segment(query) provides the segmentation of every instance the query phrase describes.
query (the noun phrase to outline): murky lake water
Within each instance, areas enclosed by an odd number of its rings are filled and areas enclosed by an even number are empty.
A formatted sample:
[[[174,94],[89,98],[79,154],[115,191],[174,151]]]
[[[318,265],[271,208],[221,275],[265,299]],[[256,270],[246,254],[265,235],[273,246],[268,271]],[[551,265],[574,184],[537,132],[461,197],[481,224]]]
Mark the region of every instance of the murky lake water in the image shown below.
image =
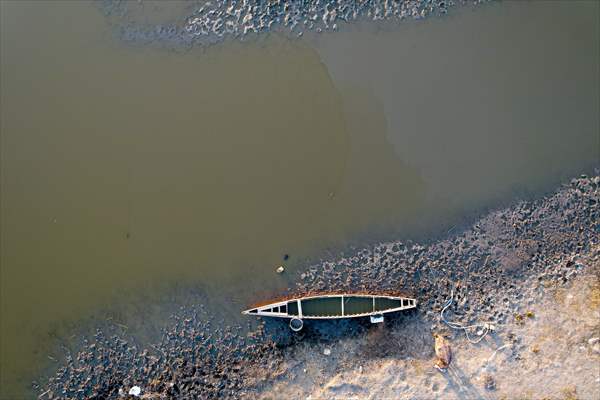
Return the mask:
[[[600,149],[599,126],[599,3],[507,3],[463,10],[445,18],[390,25],[357,24],[337,33],[291,40],[276,34],[243,43],[229,42],[208,49],[177,52],[151,47],[131,47],[114,40],[103,14],[86,2],[1,2],[1,16],[1,311],[2,395],[7,397],[20,391],[38,368],[43,367],[56,336],[67,335],[81,319],[105,308],[116,308],[143,295],[158,298],[172,283],[201,284],[215,292],[224,289],[230,310],[237,310],[259,293],[285,288],[289,279],[273,273],[285,253],[292,255],[286,266],[291,273],[327,251],[378,238],[421,235],[445,229],[467,214],[519,195],[536,193],[598,161]]]

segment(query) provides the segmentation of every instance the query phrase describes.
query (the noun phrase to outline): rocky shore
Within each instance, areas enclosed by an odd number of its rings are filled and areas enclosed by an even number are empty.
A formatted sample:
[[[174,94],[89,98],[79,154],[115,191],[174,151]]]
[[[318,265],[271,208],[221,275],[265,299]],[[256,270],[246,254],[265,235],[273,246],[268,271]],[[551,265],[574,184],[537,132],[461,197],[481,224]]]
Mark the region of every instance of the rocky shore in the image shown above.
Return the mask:
[[[259,34],[272,31],[287,33],[293,36],[301,36],[306,32],[316,32],[337,31],[342,24],[362,20],[384,21],[411,19],[421,19],[429,16],[446,14],[451,6],[482,3],[489,0],[375,0],[348,1],[334,0],[290,1],[276,0],[268,1],[246,0],[221,0],[198,2],[177,21],[153,26],[141,23],[134,16],[136,7],[141,7],[145,0],[141,0],[137,3],[112,0],[103,0],[98,3],[103,13],[114,21],[118,21],[119,36],[126,41],[140,43],[157,42],[188,45],[216,43],[229,38],[242,39],[251,34]]]
[[[221,327],[204,307],[181,307],[159,342],[147,347],[136,346],[125,336],[98,330],[95,336],[86,341],[78,354],[66,355],[66,361],[47,382],[33,385],[41,399],[74,398],[125,398],[133,386],[140,387],[140,398],[280,398],[284,386],[289,388],[285,398],[310,395],[334,396],[310,387],[300,390],[299,385],[320,385],[335,377],[343,366],[358,367],[371,360],[401,361],[421,370],[432,368],[433,333],[444,333],[457,341],[465,335],[463,331],[450,329],[440,319],[440,312],[452,292],[454,300],[446,315],[467,325],[485,321],[493,326],[481,343],[497,349],[505,343],[511,343],[510,357],[518,361],[523,351],[518,333],[510,332],[510,325],[528,320],[526,308],[548,297],[548,291],[568,287],[579,275],[596,278],[600,237],[600,177],[597,172],[591,177],[583,175],[562,186],[554,193],[534,201],[520,201],[507,208],[497,210],[468,225],[451,229],[443,238],[427,243],[393,241],[357,251],[351,255],[309,267],[298,276],[298,283],[291,293],[340,290],[403,291],[414,295],[420,303],[416,311],[387,318],[384,325],[371,325],[362,320],[310,323],[298,334],[291,332],[283,321],[262,321],[257,328]],[[316,364],[306,361],[307,355],[322,354],[326,348],[333,357],[322,356]],[[480,325],[469,333],[476,339],[484,333]],[[357,395],[366,399],[370,390],[367,384]],[[440,384],[429,386],[435,396]],[[456,398],[471,398],[468,390]],[[490,374],[492,380],[480,383],[492,387],[494,378]],[[393,371],[406,374],[397,364]],[[460,340],[465,350],[470,344]],[[352,392],[340,390],[346,397]],[[298,376],[315,378],[302,380]],[[589,388],[579,390],[589,394]]]

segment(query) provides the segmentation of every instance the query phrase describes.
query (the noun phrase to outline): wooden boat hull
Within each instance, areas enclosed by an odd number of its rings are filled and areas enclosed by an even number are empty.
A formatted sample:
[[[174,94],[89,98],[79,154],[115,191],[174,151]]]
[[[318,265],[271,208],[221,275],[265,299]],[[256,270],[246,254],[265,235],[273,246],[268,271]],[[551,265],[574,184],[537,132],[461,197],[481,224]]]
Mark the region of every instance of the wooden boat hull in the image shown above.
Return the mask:
[[[336,294],[330,295],[309,296],[281,301],[243,311],[242,314],[249,315],[297,319],[334,319],[376,316],[408,309],[416,308],[416,300],[412,298],[382,295],[354,294]]]

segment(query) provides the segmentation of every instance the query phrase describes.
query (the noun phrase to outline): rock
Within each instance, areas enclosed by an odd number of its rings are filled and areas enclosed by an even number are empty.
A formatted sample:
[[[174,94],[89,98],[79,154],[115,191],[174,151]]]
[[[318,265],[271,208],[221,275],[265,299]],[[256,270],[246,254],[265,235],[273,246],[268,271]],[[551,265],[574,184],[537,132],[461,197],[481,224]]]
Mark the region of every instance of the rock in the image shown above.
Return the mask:
[[[139,396],[141,392],[141,388],[138,386],[134,386],[129,390],[128,394],[133,396],[137,397]]]

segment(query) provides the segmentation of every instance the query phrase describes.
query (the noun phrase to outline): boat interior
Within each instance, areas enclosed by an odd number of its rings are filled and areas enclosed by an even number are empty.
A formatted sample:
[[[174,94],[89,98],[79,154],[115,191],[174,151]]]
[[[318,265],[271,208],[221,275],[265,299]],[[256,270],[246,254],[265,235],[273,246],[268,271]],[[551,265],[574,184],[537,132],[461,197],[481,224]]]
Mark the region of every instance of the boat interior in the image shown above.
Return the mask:
[[[283,317],[324,318],[336,318],[375,314],[411,308],[415,308],[415,299],[378,296],[344,295],[327,295],[329,296],[310,297],[271,304],[246,311],[247,314],[269,315]]]

